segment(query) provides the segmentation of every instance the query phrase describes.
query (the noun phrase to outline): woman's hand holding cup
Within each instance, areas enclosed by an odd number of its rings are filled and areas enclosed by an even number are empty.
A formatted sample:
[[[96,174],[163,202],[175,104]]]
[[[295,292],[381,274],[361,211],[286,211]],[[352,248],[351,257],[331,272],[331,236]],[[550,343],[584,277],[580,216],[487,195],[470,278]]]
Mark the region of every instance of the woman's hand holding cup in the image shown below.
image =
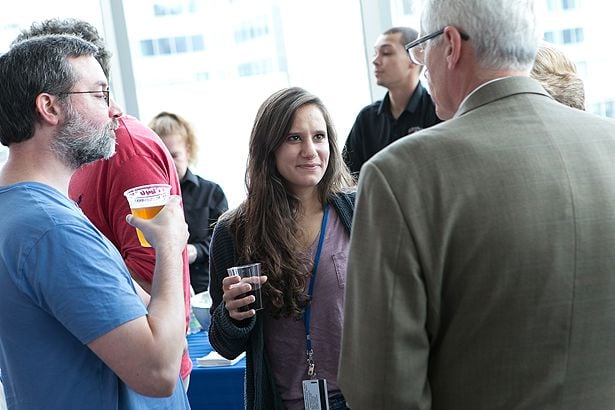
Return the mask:
[[[240,321],[254,316],[257,312],[253,309],[246,309],[248,305],[252,304],[256,301],[256,297],[252,294],[248,293],[252,290],[252,285],[242,280],[241,276],[232,275],[224,278],[222,282],[223,288],[223,300],[231,318]],[[268,276],[260,276],[260,283],[261,285],[266,282]]]

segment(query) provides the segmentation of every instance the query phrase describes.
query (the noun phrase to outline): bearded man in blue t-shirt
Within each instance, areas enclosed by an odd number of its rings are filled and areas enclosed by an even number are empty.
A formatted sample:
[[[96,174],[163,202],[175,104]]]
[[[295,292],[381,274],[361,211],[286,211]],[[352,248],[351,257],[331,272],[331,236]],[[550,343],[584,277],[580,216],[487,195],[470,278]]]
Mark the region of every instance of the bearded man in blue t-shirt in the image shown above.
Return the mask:
[[[182,254],[187,240],[187,230],[177,196],[151,221],[127,215],[128,223],[142,230],[156,251],[156,270],[150,299],[142,290],[137,290],[118,251],[86,218],[68,196],[68,183],[74,171],[84,164],[113,155],[115,144],[114,130],[122,111],[110,100],[107,80],[95,57],[96,46],[74,36],[48,35],[21,42],[0,57],[0,142],[9,147],[9,159],[0,171],[0,223],[3,233],[0,240],[0,365],[8,409],[188,409],[189,405],[179,377],[185,323],[182,283]]]

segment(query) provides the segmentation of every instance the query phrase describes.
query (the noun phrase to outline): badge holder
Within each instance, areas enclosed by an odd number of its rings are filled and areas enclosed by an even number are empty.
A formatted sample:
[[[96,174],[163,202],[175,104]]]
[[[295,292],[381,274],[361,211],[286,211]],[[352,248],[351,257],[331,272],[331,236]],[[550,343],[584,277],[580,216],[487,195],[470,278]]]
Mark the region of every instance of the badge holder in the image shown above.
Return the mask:
[[[303,394],[305,410],[329,410],[329,406],[326,379],[314,379],[312,380],[303,380],[302,384],[303,386]]]

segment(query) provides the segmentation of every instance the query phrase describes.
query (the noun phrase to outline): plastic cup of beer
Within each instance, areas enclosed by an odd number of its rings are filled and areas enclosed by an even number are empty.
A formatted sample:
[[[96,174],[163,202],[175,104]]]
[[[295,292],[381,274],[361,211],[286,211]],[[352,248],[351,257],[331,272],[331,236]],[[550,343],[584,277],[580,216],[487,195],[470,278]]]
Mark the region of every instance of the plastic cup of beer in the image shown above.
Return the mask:
[[[168,202],[170,198],[170,192],[171,186],[166,184],[150,184],[131,188],[123,193],[128,200],[132,215],[145,219],[153,219]],[[137,235],[139,239],[140,243],[143,247],[152,247],[145,238],[141,230],[136,229]]]
[[[261,276],[261,263],[255,263],[246,265],[233,267],[227,269],[229,276],[239,276],[241,279],[241,283],[248,283],[252,286],[252,290],[246,294],[241,295],[240,299],[249,295],[254,295],[256,301],[239,309],[241,311],[247,311],[250,309],[258,310],[263,309],[263,305],[262,301],[260,276]]]

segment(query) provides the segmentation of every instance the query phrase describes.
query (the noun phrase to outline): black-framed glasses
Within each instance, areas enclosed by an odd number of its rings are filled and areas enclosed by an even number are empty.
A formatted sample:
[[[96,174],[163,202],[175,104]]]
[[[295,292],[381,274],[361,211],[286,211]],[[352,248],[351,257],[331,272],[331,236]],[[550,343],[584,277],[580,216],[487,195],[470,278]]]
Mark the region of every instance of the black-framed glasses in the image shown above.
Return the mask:
[[[420,65],[424,65],[424,55],[425,47],[424,43],[429,40],[434,38],[444,33],[446,27],[429,34],[428,34],[417,39],[405,45],[405,48],[411,60],[415,64]],[[458,31],[462,40],[466,41],[469,40],[469,35],[459,29]]]
[[[62,93],[62,95],[79,94],[102,94],[108,107],[109,107],[110,103],[110,90],[98,90],[96,91],[80,91],[68,92]]]

